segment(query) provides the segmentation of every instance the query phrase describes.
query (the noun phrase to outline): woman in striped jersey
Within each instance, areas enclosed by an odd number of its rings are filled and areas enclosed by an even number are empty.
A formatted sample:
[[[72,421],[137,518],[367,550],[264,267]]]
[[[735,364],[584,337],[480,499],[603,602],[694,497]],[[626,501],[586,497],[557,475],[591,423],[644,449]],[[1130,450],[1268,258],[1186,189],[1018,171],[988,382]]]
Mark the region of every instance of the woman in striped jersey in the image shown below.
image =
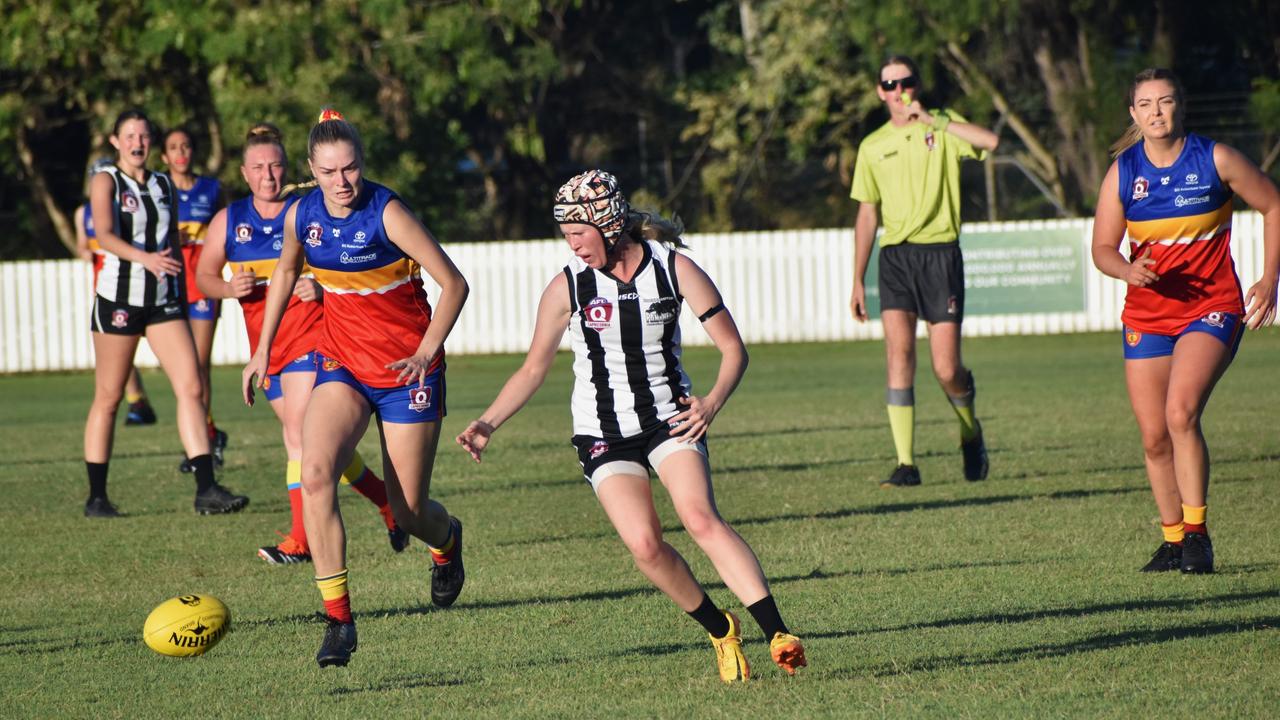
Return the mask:
[[[740,381],[747,364],[747,353],[735,324],[712,281],[693,261],[673,248],[683,247],[679,223],[630,209],[613,175],[594,169],[570,179],[557,193],[553,214],[575,257],[542,292],[530,351],[521,369],[511,377],[488,409],[455,439],[478,463],[494,432],[529,400],[543,382],[566,330],[571,334],[576,380],[571,403],[575,445],[586,478],[640,570],[660,589],[707,630],[716,653],[718,672],[724,682],[747,681],[751,672],[742,650],[738,617],[714,605],[677,551],[663,540],[648,477],[651,468],[667,490],[684,527],[714,565],[723,580],[760,625],[774,661],[790,675],[806,664],[803,645],[784,625],[753,550],[718,514],[710,478],[705,435],[709,426]],[[686,300],[722,355],[721,369],[710,392],[696,397],[681,364],[679,315]]]
[[[251,353],[257,350],[268,283],[280,255],[284,236],[284,215],[298,198],[292,195],[293,186],[285,186],[287,159],[278,127],[261,122],[251,128],[246,136],[241,173],[252,194],[229,204],[212,218],[196,271],[198,288],[210,299],[238,298],[244,317]],[[269,563],[284,565],[312,561],[303,519],[301,482],[302,424],[316,376],[316,351],[323,322],[323,294],[317,283],[309,277],[297,281],[272,348],[264,394],[281,423],[287,457],[286,482],[292,521],[291,531],[277,544],[261,547],[257,554]],[[357,450],[341,479],[379,508],[395,553],[405,550],[410,537],[395,524],[382,480],[369,470]],[[234,271],[229,280],[223,280],[223,268],[229,261]]]
[[[1122,335],[1126,385],[1143,444],[1146,469],[1162,524],[1163,541],[1142,572],[1213,573],[1215,556],[1206,525],[1209,455],[1200,420],[1213,388],[1234,358],[1245,327],[1256,329],[1270,324],[1275,317],[1280,263],[1280,195],[1272,181],[1238,150],[1185,130],[1184,93],[1172,71],[1150,68],[1137,74],[1129,91],[1129,111],[1133,124],[1113,149],[1116,159],[1103,180],[1096,209],[1091,256],[1101,272],[1127,282]],[[1230,250],[1234,194],[1263,215],[1263,276],[1243,295]],[[1126,236],[1131,244],[1127,258],[1119,249]]]
[[[236,512],[248,504],[247,497],[232,494],[215,482],[210,444],[205,425],[206,410],[201,399],[196,353],[176,283],[183,269],[174,244],[177,236],[176,194],[170,179],[145,168],[152,140],[150,123],[140,110],[128,110],[116,119],[110,141],[118,152],[115,166],[91,178],[90,201],[97,240],[105,252],[91,317],[95,355],[95,392],[85,428],[85,456],[90,488],[84,515],[91,517],[116,517],[119,513],[106,497],[107,470],[113,442],[115,417],[139,339],[144,334],[169,379],[177,398],[177,422],[184,450],[195,466],[196,482],[195,509],[202,514]]]
[[[196,175],[192,170],[194,143],[190,133],[179,127],[166,132],[163,139],[161,156],[177,194],[178,236],[184,268],[182,289],[189,323],[197,352],[203,401],[208,412],[206,423],[216,465],[222,466],[227,434],[215,426],[211,410],[210,363],[214,336],[220,311],[220,301],[206,297],[196,284],[197,265],[211,218],[225,204],[220,184],[216,178]],[[178,467],[182,472],[191,472],[193,468],[190,460],[185,457]]]
[[[304,520],[327,626],[316,660],[321,667],[347,665],[358,643],[348,590],[345,530],[337,503],[336,484],[374,415],[381,435],[385,484],[398,526],[427,543],[431,554],[431,601],[442,608],[452,605],[463,588],[462,526],[429,492],[441,421],[445,414],[444,343],[457,320],[469,291],[468,284],[439,244],[393,191],[364,177],[364,148],[357,130],[335,111],[325,110],[309,135],[309,163],[319,188],[302,197],[285,212],[285,232],[279,258],[268,284],[259,343],[242,376],[245,401],[252,405],[254,388],[264,389],[276,334],[305,261],[324,290],[324,323],[318,346],[316,380],[305,411],[302,436],[302,481]],[[423,269],[441,289],[434,314],[424,289]]]
[[[97,240],[93,224],[91,207],[87,199],[87,182],[86,185],[86,202],[75,211],[73,221],[76,230],[77,250],[80,257],[92,264],[93,282],[92,286],[96,292],[98,277],[102,267],[104,253]],[[140,374],[135,366],[131,366],[125,390],[125,398],[127,405],[125,426],[153,425],[158,420],[149,402]],[[90,169],[89,180],[94,175],[114,167],[114,160],[108,157],[103,157],[95,160]]]

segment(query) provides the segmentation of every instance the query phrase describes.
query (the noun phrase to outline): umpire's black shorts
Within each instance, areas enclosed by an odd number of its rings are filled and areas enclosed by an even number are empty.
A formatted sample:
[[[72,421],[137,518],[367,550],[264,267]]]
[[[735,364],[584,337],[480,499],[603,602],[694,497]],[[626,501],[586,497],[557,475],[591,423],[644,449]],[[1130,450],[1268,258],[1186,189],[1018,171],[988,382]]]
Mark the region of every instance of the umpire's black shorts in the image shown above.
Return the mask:
[[[958,242],[934,244],[920,244],[902,243],[881,248],[879,256],[879,286],[881,310],[901,310],[913,313],[931,323],[953,322],[960,323],[963,318],[965,285],[962,254]]]

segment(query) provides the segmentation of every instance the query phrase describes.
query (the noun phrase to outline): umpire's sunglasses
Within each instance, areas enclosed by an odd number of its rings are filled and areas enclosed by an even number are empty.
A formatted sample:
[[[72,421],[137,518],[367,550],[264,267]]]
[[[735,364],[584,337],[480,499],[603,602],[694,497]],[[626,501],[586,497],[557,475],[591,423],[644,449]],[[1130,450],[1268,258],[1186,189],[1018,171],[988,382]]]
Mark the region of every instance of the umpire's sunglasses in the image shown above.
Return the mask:
[[[883,91],[888,92],[895,90],[900,85],[904,90],[918,87],[919,80],[914,74],[900,79],[892,80],[882,80],[878,83]]]

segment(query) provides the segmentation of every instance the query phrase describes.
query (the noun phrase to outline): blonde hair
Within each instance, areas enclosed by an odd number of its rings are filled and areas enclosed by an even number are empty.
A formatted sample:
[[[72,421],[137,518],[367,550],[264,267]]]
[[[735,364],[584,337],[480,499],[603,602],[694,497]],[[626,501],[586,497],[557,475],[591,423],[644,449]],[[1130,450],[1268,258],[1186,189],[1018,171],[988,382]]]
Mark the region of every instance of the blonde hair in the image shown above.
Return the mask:
[[[623,234],[634,241],[652,240],[674,248],[684,248],[688,247],[681,238],[684,231],[683,223],[677,215],[669,219],[654,212],[633,209],[628,212]]]
[[[1176,75],[1170,70],[1163,68],[1147,68],[1136,74],[1127,94],[1127,107],[1132,108],[1134,104],[1137,89],[1144,83],[1156,80],[1163,80],[1170,83],[1173,87],[1177,107],[1175,115],[1176,127],[1180,128],[1182,115],[1185,111],[1184,100],[1185,95],[1182,84]],[[1141,130],[1136,124],[1131,122],[1119,139],[1114,142],[1109,149],[1111,157],[1116,157],[1126,150],[1139,142],[1142,138]]]
[[[250,147],[273,145],[279,148],[287,166],[287,152],[284,147],[282,133],[278,127],[268,122],[259,122],[250,127],[246,134],[244,150],[246,153]],[[276,197],[282,200],[297,190],[310,188],[318,185],[314,179],[309,181],[287,184],[280,189]]]

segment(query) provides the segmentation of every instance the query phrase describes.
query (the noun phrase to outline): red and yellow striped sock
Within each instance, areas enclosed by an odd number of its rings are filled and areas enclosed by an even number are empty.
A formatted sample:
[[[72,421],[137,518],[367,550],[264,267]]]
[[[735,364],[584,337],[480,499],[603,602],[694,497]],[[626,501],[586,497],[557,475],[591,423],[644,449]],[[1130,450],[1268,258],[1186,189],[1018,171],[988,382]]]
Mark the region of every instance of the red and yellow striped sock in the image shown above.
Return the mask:
[[[304,547],[308,547],[307,537],[303,517],[303,504],[301,484],[301,464],[299,460],[289,460],[286,467],[286,484],[290,507],[291,517],[291,527],[289,535]]]
[[[339,573],[325,577],[316,577],[315,582],[321,593],[326,614],[331,618],[340,622],[347,623],[353,622],[348,591],[348,571],[344,568]]]
[[[343,473],[341,481],[348,484],[357,492],[374,504],[378,509],[383,518],[384,523],[389,530],[395,526],[395,521],[387,499],[386,489],[384,481],[371,471],[358,451],[356,451],[350,464]]]
[[[1182,507],[1185,532],[1192,532],[1202,534],[1206,534],[1206,516],[1207,506],[1194,507],[1183,504]]]
[[[1173,544],[1181,544],[1184,536],[1184,522],[1180,521],[1176,523],[1167,525],[1162,523],[1162,531],[1165,542]]]
[[[455,543],[456,537],[453,528],[452,523],[450,523],[448,540],[439,548],[428,545],[429,550],[435,563],[441,565],[448,564],[452,559],[452,553],[455,547]]]

